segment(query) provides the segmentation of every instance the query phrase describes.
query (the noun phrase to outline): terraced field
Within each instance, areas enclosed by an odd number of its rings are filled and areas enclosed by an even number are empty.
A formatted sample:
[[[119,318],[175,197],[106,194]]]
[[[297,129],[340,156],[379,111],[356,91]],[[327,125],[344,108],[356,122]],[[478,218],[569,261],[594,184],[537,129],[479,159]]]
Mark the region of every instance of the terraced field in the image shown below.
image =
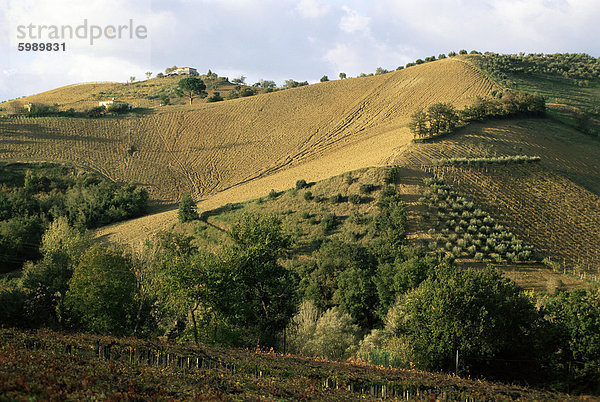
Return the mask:
[[[156,109],[145,115],[121,118],[80,119],[39,118],[22,120],[4,119],[0,121],[0,159],[7,161],[49,161],[72,162],[103,174],[111,179],[139,183],[147,187],[156,202],[166,204],[177,201],[184,192],[190,192],[197,198],[322,157],[337,149],[353,149],[337,164],[348,171],[348,161],[358,157],[362,166],[383,164],[395,153],[394,148],[408,144],[410,135],[406,127],[410,114],[416,109],[440,101],[448,101],[460,106],[470,103],[475,97],[488,95],[493,86],[478,70],[463,61],[448,59],[378,76],[322,83],[305,87],[213,104],[203,104]],[[284,181],[280,186],[289,187],[293,182]],[[325,178],[337,173],[329,170]],[[355,146],[364,141],[364,146]]]

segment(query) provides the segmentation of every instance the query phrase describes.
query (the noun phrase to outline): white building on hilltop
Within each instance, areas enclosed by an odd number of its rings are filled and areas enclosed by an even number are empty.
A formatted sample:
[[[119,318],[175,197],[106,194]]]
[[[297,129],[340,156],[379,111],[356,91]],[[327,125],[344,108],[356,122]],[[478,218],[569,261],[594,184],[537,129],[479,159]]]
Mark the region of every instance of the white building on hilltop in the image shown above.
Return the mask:
[[[197,69],[190,67],[180,67],[182,68],[178,68],[172,72],[174,73],[172,74],[181,75],[187,75],[198,76],[199,74],[197,71]]]

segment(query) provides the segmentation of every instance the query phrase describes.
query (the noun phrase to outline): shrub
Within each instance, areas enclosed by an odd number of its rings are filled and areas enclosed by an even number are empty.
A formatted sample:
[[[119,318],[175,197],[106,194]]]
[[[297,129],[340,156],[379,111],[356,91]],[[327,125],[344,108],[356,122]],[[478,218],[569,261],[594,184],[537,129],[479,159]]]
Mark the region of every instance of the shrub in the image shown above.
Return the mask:
[[[207,98],[207,102],[219,102],[224,100],[224,99],[220,94],[220,92],[214,92],[214,94],[210,97]]]
[[[330,201],[335,204],[343,202],[343,196],[339,193],[330,198]]]
[[[396,182],[400,169],[398,166],[394,166],[385,170],[384,180],[383,178],[385,184],[392,184]]]
[[[119,102],[111,104],[106,108],[107,113],[118,114],[124,114],[130,112],[130,107],[131,106],[126,103]]]
[[[179,221],[183,223],[188,222],[199,219],[199,217],[196,204],[191,197],[189,193],[184,195],[179,205],[178,215]]]
[[[308,212],[303,212],[301,215],[302,219],[309,219],[311,216],[312,215]]]
[[[84,114],[88,117],[95,118],[103,116],[106,110],[107,109],[103,106],[95,106],[97,107],[92,107],[85,110]]]
[[[347,175],[346,177],[345,175],[345,181],[347,185],[350,185],[354,183],[354,179],[351,175]]]
[[[296,189],[299,190],[307,187],[307,182],[303,179],[299,179],[301,180],[297,180],[295,186]]]
[[[309,201],[313,199],[313,196],[311,191],[306,191],[303,196],[304,198],[304,200]]]
[[[321,226],[324,232],[326,233],[333,229],[335,227],[336,223],[336,215],[334,214],[326,214],[321,221]]]
[[[271,190],[268,195],[269,199],[276,199],[279,195],[279,194],[276,190],[272,189]]]
[[[359,192],[362,194],[370,194],[375,188],[373,184],[370,184],[364,183],[360,185]]]
[[[359,194],[352,194],[348,196],[348,201],[353,204],[357,205],[361,203],[362,201],[362,199]]]

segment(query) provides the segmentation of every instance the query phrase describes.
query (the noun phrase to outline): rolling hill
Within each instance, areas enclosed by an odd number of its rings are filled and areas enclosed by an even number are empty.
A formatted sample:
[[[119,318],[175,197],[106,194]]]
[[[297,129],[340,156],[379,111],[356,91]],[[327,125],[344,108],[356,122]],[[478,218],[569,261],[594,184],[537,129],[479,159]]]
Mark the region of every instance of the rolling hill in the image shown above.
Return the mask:
[[[494,86],[476,68],[458,59],[440,61],[397,72],[370,77],[329,82],[220,103],[152,109],[149,113],[139,116],[92,119],[60,118],[2,119],[0,123],[2,138],[0,145],[1,158],[6,161],[46,161],[69,162],[96,171],[113,180],[138,183],[148,188],[151,196],[157,203],[173,203],[189,191],[197,198],[288,168],[336,149],[366,141],[374,154],[363,163],[380,164],[393,154],[390,143],[397,147],[410,143],[410,135],[406,127],[410,114],[418,108],[440,101],[448,101],[460,106],[470,103],[477,96],[487,96]]]

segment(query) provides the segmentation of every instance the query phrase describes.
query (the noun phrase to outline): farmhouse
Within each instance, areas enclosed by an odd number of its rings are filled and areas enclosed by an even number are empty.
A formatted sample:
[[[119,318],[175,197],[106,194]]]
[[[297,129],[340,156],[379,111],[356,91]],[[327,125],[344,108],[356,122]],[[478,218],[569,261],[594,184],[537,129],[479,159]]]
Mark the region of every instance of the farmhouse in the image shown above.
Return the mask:
[[[106,101],[101,101],[99,102],[99,106],[103,106],[106,108],[107,108],[113,105],[123,104],[127,104],[127,105],[130,110],[133,109],[133,106],[122,101],[116,100],[113,98],[112,100]]]
[[[180,67],[182,68],[177,68],[173,73],[177,75],[187,75],[198,76],[199,74],[197,71],[197,69],[190,67]]]

